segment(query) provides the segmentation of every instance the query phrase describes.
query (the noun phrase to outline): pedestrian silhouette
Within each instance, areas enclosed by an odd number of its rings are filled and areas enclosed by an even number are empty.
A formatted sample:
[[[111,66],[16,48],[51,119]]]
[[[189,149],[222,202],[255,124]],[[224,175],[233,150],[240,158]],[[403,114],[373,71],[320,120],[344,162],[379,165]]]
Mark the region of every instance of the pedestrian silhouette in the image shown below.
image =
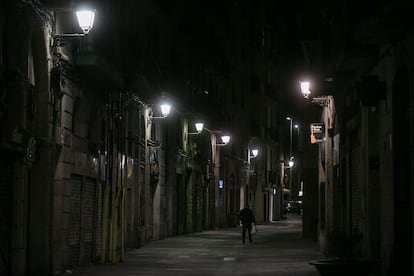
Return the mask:
[[[239,216],[242,226],[242,242],[245,243],[246,234],[246,230],[248,233],[249,241],[252,242],[252,232],[251,234],[252,228],[252,224],[255,223],[253,224],[257,223],[255,221],[254,215],[252,211],[247,204],[241,211],[240,210]]]

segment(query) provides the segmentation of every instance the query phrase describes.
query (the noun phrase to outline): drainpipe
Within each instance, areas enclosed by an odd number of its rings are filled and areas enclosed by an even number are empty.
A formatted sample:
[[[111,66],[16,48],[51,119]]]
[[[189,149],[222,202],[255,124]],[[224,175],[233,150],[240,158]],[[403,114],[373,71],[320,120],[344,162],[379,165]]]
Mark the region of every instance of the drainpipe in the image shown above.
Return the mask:
[[[101,248],[101,264],[105,264],[106,250],[107,230],[108,222],[108,205],[110,188],[108,184],[109,183],[107,183],[105,188],[103,202],[102,221],[102,229]]]
[[[125,188],[122,188],[121,197],[121,212],[120,216],[121,226],[120,232],[121,230],[121,244],[120,261],[124,261],[125,259]]]
[[[121,192],[118,190],[115,201],[115,206],[112,219],[111,222],[111,248],[110,255],[111,263],[114,264],[116,263],[116,259],[117,239],[117,232],[118,228],[117,226],[120,201]]]
[[[112,150],[109,150],[111,144],[111,135],[109,135],[112,130],[110,122],[111,118],[112,111],[111,94],[108,95],[106,110],[106,115],[105,138],[105,150],[104,154],[105,162],[105,187],[103,197],[102,223],[101,251],[101,259],[100,261],[102,265],[106,262],[106,258],[108,233],[108,227],[110,222],[109,219],[109,200],[111,189],[111,184],[110,177],[112,174],[110,171],[112,167],[109,162],[112,162],[112,155],[110,159],[108,154],[112,154]]]

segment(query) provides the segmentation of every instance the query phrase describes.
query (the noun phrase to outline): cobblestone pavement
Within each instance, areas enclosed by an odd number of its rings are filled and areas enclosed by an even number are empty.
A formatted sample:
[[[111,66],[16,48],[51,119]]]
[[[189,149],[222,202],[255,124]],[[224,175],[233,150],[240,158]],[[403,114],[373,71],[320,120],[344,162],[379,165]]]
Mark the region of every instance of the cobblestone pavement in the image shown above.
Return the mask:
[[[65,273],[77,276],[88,275],[115,276],[184,275],[242,275],[319,276],[318,271],[307,262],[324,257],[319,251],[316,243],[303,239],[301,232],[301,216],[291,214],[285,220],[257,226],[258,231],[253,237],[253,242],[242,244],[241,239],[241,231],[239,227],[221,230],[209,231],[188,235],[175,236],[161,240],[148,242],[141,248],[132,250],[127,252],[125,262],[114,265],[97,265],[80,267]]]

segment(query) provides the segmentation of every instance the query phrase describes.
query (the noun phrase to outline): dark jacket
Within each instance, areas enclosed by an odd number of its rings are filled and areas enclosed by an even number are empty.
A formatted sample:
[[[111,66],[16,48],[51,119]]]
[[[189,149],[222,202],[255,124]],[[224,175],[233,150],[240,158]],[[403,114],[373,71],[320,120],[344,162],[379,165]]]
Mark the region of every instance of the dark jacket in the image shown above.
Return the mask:
[[[240,212],[239,217],[242,224],[245,225],[253,223],[255,223],[255,219],[253,213],[250,208],[244,207]]]

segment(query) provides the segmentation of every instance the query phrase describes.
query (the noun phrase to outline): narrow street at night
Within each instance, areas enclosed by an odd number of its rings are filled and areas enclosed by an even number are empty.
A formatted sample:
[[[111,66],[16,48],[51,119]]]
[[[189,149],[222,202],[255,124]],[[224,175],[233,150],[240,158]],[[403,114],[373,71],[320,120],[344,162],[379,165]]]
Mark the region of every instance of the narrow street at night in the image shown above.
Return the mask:
[[[85,275],[92,276],[109,276],[190,275],[236,275],[315,276],[319,275],[314,267],[307,262],[321,258],[321,254],[317,248],[317,244],[302,238],[302,229],[301,216],[294,214],[289,214],[287,219],[263,225],[258,225],[258,231],[253,236],[253,243],[241,243],[240,227],[206,231],[189,235],[182,235],[150,242],[139,249],[132,250],[127,253],[125,262],[115,266],[109,265],[86,266],[69,271],[65,275],[81,276]]]
[[[59,276],[68,274],[80,276],[201,275],[414,276],[414,9],[413,0],[314,0],[277,1],[270,0],[0,0],[0,276]],[[242,243],[241,231],[249,228],[253,222],[260,226],[252,242]]]

